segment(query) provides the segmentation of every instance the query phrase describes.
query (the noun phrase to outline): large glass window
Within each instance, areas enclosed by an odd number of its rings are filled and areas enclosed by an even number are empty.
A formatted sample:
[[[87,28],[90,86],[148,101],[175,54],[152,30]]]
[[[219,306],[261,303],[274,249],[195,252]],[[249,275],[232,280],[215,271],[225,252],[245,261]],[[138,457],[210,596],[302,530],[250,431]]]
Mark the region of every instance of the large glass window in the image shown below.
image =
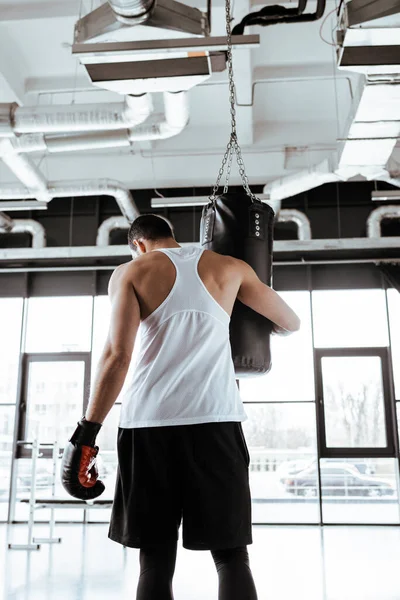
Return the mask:
[[[4,521],[7,519],[11,466],[15,413],[15,406],[0,406],[0,521]]]
[[[29,441],[37,439],[42,443],[52,443],[56,441],[63,445],[68,438],[75,423],[81,418],[83,411],[85,364],[83,361],[55,361],[33,362],[29,363],[27,394],[27,406],[25,439]]]
[[[2,298],[0,301],[0,312],[2,316],[1,322],[0,351],[1,376],[0,379],[0,403],[14,403],[16,400],[20,346],[20,341],[22,321],[23,300],[20,298]]]
[[[326,437],[326,445],[331,448],[373,448],[386,447],[387,443],[385,425],[385,411],[381,360],[379,356],[323,356],[321,360]]]
[[[392,358],[395,390],[396,399],[400,401],[400,293],[394,289],[387,290],[391,339]]]
[[[240,388],[241,396],[244,402],[283,401],[307,401],[315,399],[314,382],[310,303],[310,293],[301,291],[299,292],[286,292],[279,294],[298,315],[301,320],[301,327],[299,331],[287,337],[271,335],[271,344],[272,367],[269,373],[261,377],[240,380]]]
[[[242,423],[250,455],[250,483],[253,503],[252,510],[254,522],[318,522],[319,518],[317,500],[303,501],[308,496],[301,487],[296,484],[295,475],[315,464],[317,459],[315,405],[311,403],[288,404],[278,403],[267,403],[263,404],[246,404],[245,409],[249,419]],[[317,480],[314,476],[314,488]]]
[[[327,459],[321,460],[321,477],[323,520],[327,523],[399,523],[398,485],[397,481],[398,463],[394,458],[377,458],[371,459],[353,458],[351,459]],[[304,478],[298,483],[304,483]]]
[[[377,289],[367,289],[365,290],[339,290],[317,291],[312,292],[314,327],[314,336],[315,346],[328,348],[343,347],[364,347],[387,346],[389,342],[385,300],[385,291]]]
[[[92,297],[86,296],[77,297],[29,298],[25,352],[49,352],[90,351],[91,345],[92,313]]]

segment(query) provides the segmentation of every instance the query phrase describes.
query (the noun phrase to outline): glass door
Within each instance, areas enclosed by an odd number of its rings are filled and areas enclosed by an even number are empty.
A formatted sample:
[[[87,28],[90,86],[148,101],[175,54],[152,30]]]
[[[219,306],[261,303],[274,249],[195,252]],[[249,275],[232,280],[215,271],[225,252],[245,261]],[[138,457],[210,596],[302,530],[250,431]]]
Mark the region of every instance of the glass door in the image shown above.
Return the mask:
[[[393,394],[388,352],[388,348],[344,348],[326,349],[320,348],[315,350],[319,450],[321,459],[318,466],[313,467],[318,471],[318,488],[308,489],[308,494],[320,495],[322,502],[322,517],[324,522],[339,523],[345,522],[364,523],[399,523],[398,484],[398,455]],[[310,483],[315,473],[309,473]],[[302,484],[307,487],[307,476]]]

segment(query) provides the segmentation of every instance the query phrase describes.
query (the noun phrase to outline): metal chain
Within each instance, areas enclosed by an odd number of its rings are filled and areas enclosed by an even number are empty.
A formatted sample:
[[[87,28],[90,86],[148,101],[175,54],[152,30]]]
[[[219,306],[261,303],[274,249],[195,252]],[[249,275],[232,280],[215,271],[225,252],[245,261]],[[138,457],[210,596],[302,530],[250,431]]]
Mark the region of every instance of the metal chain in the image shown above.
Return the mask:
[[[232,45],[231,20],[231,0],[225,0],[226,16],[227,48],[228,77],[229,83],[229,92],[231,123],[231,133],[217,178],[210,200],[214,201],[218,192],[221,180],[226,169],[224,193],[228,191],[233,155],[235,153],[242,184],[244,189],[253,202],[257,200],[256,196],[251,192],[241,151],[237,136],[236,113],[235,100],[236,102],[236,94],[233,68]]]

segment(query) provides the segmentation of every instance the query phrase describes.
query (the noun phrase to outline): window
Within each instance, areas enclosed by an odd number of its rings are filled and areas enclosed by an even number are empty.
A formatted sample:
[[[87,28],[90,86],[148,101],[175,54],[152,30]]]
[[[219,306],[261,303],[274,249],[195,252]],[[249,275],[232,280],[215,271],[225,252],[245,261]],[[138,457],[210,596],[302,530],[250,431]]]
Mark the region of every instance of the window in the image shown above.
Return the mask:
[[[241,396],[244,402],[293,401],[315,400],[313,362],[310,304],[310,296],[308,292],[286,292],[279,295],[283,298],[299,316],[301,320],[301,330],[288,337],[277,336],[271,335],[271,345],[272,367],[269,373],[261,377],[240,380],[240,388]]]
[[[0,406],[0,521],[5,521],[7,518],[11,468],[12,453],[14,429],[15,410],[14,406]]]
[[[385,413],[382,374],[382,364],[379,356],[323,356],[321,360],[326,441],[328,447],[349,448],[359,448],[364,447],[377,448],[386,446]]]
[[[62,446],[69,437],[74,423],[82,416],[83,408],[83,395],[85,363],[80,361],[55,361],[38,362],[30,362],[28,376],[26,438],[29,442],[36,438],[41,442],[52,443],[57,440]],[[37,394],[37,388],[40,383],[45,384],[43,393]],[[64,385],[73,382],[77,385],[72,386]]]
[[[318,291],[312,292],[314,327],[314,338],[316,347],[334,348],[339,347],[364,347],[387,346],[389,342],[385,300],[385,291],[377,289],[368,289],[366,290],[340,290]]]
[[[319,518],[317,500],[306,503],[302,502],[302,498],[307,495],[308,490],[297,485],[298,473],[307,473],[307,481],[316,489],[317,474],[315,468],[317,457],[315,405],[311,403],[286,404],[282,403],[269,403],[259,404],[255,403],[244,405],[249,419],[243,422],[243,428],[250,455],[250,485],[253,504],[252,509],[254,522],[318,522]]]
[[[400,293],[394,289],[389,289],[387,292],[389,314],[391,341],[392,357],[395,391],[396,399],[400,401]]]
[[[371,459],[359,458],[346,459],[327,459],[321,460],[321,477],[323,520],[327,523],[399,523],[398,490],[396,475],[398,468],[397,460],[390,458],[375,458]],[[308,482],[305,478],[298,481],[299,485]],[[313,495],[317,495],[317,490],[312,490]]]
[[[23,299],[19,298],[0,298],[0,311],[2,316],[1,325],[2,329],[0,339],[0,361],[2,374],[0,380],[0,403],[12,403],[16,402],[20,346],[20,341],[22,322]]]
[[[92,303],[92,297],[88,296],[72,297],[30,298],[28,306],[27,331],[25,352],[54,352],[77,351],[90,351],[91,343]]]

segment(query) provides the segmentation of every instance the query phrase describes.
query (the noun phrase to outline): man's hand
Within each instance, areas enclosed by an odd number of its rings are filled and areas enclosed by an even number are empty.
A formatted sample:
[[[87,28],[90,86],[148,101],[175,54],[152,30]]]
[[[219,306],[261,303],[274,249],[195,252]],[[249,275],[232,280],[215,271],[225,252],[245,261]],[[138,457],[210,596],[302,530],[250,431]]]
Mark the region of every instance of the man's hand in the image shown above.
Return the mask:
[[[61,468],[61,479],[64,489],[73,497],[83,500],[91,500],[101,495],[105,489],[104,483],[97,479],[99,474],[96,462],[96,458],[99,449],[95,444],[96,437],[101,428],[101,424],[88,421],[83,417],[78,423],[78,426],[69,441],[64,450]]]

